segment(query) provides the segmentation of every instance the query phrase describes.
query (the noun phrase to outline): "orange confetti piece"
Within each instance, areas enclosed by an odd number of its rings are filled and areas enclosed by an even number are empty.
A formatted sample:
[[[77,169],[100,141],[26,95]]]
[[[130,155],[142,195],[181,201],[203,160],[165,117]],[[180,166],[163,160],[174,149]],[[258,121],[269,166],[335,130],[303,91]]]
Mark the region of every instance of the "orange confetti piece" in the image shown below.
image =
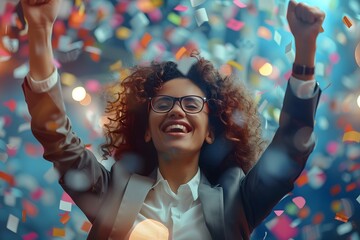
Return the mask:
[[[344,222],[348,222],[349,217],[344,214],[340,212],[338,213],[336,213],[335,220],[341,221]]]
[[[324,219],[324,214],[322,213],[317,213],[313,218],[312,223],[318,225],[316,224],[320,224]]]
[[[300,187],[301,187],[307,184],[308,182],[308,176],[304,174],[300,176],[299,177],[296,181],[296,184]]]
[[[357,185],[355,184],[357,183],[351,183],[347,185],[346,188],[346,192],[349,192],[355,190]]]
[[[26,214],[30,216],[36,216],[38,214],[38,210],[36,206],[37,205],[35,205],[29,201],[27,200],[23,200],[22,203],[22,205],[24,209],[25,212],[26,210]]]
[[[185,47],[181,47],[177,52],[175,56],[176,60],[179,60],[184,54],[187,50]]]
[[[85,232],[89,232],[92,226],[92,224],[90,222],[86,221],[85,220],[81,228],[81,230],[83,230]]]
[[[355,142],[359,143],[360,141],[360,132],[354,131],[347,131],[349,132],[345,132],[345,134],[343,136],[343,142]]]
[[[15,184],[15,180],[13,176],[4,172],[0,171],[0,179],[2,179],[7,182],[12,186],[16,185]]]
[[[65,225],[70,219],[70,215],[67,211],[67,213],[63,214],[60,219],[60,222]]]
[[[339,194],[341,191],[341,187],[338,183],[337,185],[334,185],[330,190],[331,195],[334,195],[332,196]]]
[[[22,210],[22,222],[25,222],[26,220],[26,210]]]
[[[310,211],[308,207],[304,207],[300,209],[298,213],[298,217],[302,219],[304,219],[308,217],[310,213]]]
[[[57,237],[64,237],[65,235],[65,229],[57,228],[53,228],[52,235],[52,236]]]
[[[346,16],[344,16],[342,20],[343,20],[344,24],[349,28],[351,28],[352,24],[353,25],[350,19]]]
[[[145,33],[141,40],[140,39],[140,44],[143,48],[147,48],[147,47],[149,43],[152,39],[152,37],[149,33]]]

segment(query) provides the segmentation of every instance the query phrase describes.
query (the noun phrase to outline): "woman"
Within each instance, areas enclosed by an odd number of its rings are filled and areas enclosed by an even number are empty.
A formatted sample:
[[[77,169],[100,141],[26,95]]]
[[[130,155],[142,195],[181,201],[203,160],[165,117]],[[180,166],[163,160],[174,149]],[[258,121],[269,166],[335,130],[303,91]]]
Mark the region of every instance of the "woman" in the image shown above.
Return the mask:
[[[145,67],[134,67],[132,73],[121,82],[122,90],[116,99],[108,103],[109,122],[105,127],[107,142],[102,145],[104,157],[113,156],[117,160],[110,171],[106,170],[73,132],[64,107],[57,71],[52,64],[51,32],[61,0],[22,0],[23,9],[29,25],[30,71],[23,84],[23,89],[32,119],[32,132],[44,147],[44,158],[52,162],[61,175],[59,182],[93,224],[88,239],[142,239],[188,239],[249,239],[251,233],[271,211],[281,198],[293,189],[294,182],[301,172],[314,146],[313,128],[315,112],[321,92],[314,79],[314,59],[317,39],[325,14],[319,10],[293,1],[289,2],[287,18],[296,43],[296,56],[291,77],[286,92],[278,129],[270,145],[263,154],[259,119],[256,113],[256,106],[244,86],[235,83],[231,77],[222,77],[210,62],[193,53],[197,60],[187,73],[181,73],[174,62],[154,63]],[[132,173],[126,163],[127,154],[136,154],[144,163],[141,168]],[[82,174],[88,184],[80,189],[73,186],[71,179],[72,174]],[[227,149],[219,155],[217,150],[223,147]]]

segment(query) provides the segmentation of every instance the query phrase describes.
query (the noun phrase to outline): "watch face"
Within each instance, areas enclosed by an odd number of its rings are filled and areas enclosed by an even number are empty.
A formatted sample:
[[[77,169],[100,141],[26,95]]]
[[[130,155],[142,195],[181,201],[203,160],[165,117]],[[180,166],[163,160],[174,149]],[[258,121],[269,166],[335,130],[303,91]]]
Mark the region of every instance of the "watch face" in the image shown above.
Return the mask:
[[[357,46],[355,50],[355,58],[356,62],[360,68],[360,41],[357,45]]]

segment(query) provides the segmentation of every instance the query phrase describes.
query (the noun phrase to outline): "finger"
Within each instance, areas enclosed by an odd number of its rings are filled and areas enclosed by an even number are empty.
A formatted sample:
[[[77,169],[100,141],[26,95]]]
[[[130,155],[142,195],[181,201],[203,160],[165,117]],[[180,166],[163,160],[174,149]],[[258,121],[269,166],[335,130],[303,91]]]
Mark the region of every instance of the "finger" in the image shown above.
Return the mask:
[[[291,15],[295,13],[295,9],[297,4],[295,1],[291,0],[290,0],[288,5],[287,14],[288,18],[290,14]]]

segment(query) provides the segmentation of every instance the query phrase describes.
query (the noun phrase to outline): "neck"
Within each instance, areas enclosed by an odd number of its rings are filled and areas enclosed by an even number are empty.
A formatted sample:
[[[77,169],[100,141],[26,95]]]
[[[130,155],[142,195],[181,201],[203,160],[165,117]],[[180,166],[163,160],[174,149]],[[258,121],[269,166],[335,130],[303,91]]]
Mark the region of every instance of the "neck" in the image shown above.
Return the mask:
[[[168,156],[159,155],[159,169],[163,177],[167,180],[172,191],[176,193],[180,185],[185,184],[191,180],[196,174],[198,170],[199,154],[191,155],[186,156],[185,154],[176,154],[176,156],[172,156],[171,158]]]

